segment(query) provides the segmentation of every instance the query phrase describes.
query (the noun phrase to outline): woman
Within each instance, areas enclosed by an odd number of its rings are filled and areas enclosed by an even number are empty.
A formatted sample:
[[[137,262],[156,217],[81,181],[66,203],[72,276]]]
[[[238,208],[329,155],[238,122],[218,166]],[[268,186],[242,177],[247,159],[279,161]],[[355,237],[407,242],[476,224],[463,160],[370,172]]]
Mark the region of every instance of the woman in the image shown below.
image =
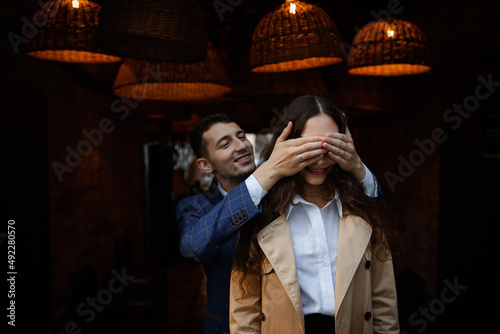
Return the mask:
[[[388,245],[392,231],[385,216],[384,206],[379,202],[365,195],[361,184],[349,173],[343,171],[332,158],[334,152],[329,152],[322,159],[293,176],[283,179],[274,186],[264,198],[262,203],[263,211],[256,223],[241,230],[236,253],[231,283],[230,318],[231,333],[304,333],[308,334],[329,333],[399,333],[395,283],[391,255]],[[307,95],[298,98],[290,104],[277,124],[268,148],[272,148],[279,135],[291,121],[293,128],[288,138],[315,136],[324,136],[324,147],[329,149],[327,133],[347,131],[345,116],[329,100],[317,96]],[[265,149],[264,158],[270,155],[269,149]]]

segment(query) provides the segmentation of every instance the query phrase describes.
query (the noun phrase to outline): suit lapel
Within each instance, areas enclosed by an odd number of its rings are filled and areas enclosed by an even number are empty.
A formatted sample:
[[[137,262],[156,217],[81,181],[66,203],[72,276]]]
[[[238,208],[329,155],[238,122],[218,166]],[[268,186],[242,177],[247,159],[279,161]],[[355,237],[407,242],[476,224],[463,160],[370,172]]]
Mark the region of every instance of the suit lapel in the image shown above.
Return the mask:
[[[304,327],[304,317],[300,289],[291,234],[289,223],[284,214],[283,214],[259,232],[257,237],[260,246],[276,273],[298,314],[301,321],[303,329]]]
[[[340,219],[337,255],[336,282],[335,293],[335,314],[337,314],[348,288],[369,243],[371,236],[372,228],[363,220],[357,216],[347,215]]]

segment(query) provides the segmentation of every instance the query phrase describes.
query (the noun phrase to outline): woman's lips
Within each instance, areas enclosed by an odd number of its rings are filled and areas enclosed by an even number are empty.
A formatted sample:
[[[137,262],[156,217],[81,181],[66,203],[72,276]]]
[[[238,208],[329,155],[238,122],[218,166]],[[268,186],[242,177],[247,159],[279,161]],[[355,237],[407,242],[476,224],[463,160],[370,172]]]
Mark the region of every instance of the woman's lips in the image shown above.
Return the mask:
[[[306,167],[306,170],[310,173],[314,175],[321,175],[325,173],[326,172],[326,168],[320,168],[322,169],[316,168]]]

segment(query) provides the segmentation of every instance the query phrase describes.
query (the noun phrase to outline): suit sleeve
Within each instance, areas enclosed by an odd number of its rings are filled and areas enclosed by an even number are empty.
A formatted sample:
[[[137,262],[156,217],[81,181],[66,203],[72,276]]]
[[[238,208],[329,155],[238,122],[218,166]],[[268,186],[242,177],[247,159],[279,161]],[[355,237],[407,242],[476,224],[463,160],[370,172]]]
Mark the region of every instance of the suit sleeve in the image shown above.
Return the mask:
[[[204,196],[196,196],[187,198],[180,201],[176,210],[176,218],[178,222],[180,231],[180,251],[183,256],[188,258],[192,258],[199,262],[208,262],[212,261],[217,250],[235,234],[244,223],[248,221],[260,212],[260,208],[256,207],[252,200],[244,181],[228,193],[223,200],[213,206]]]
[[[366,172],[365,178],[361,181],[363,185],[365,192],[366,195],[381,201],[385,206],[386,204],[386,200],[381,188],[381,186],[378,180],[374,174],[367,166],[363,164],[365,168]]]
[[[376,196],[373,198],[380,200],[386,207],[386,199],[384,194],[383,194],[381,186],[378,180],[374,174],[373,173],[373,177],[375,181],[376,189]]]
[[[242,293],[239,282],[240,281],[241,273],[237,271],[233,270],[231,279],[230,290],[230,334],[249,333],[261,333],[261,322],[260,317],[262,308],[261,295],[261,290],[260,280],[255,277],[246,277],[244,284],[245,294]]]
[[[373,325],[374,333],[382,333],[399,334],[399,326],[397,302],[397,296],[392,258],[388,250],[387,259],[383,253],[378,256],[382,258],[382,260],[377,257],[379,251],[375,248],[372,257],[372,295],[373,317]]]

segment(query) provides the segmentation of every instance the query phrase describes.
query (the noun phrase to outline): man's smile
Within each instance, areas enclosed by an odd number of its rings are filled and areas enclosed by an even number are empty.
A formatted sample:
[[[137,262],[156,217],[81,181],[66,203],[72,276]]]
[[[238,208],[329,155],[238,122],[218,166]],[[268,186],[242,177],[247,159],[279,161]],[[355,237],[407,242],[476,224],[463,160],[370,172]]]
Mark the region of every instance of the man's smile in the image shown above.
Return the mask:
[[[247,163],[252,161],[252,155],[250,153],[244,154],[246,155],[241,156],[234,161],[237,163]]]

